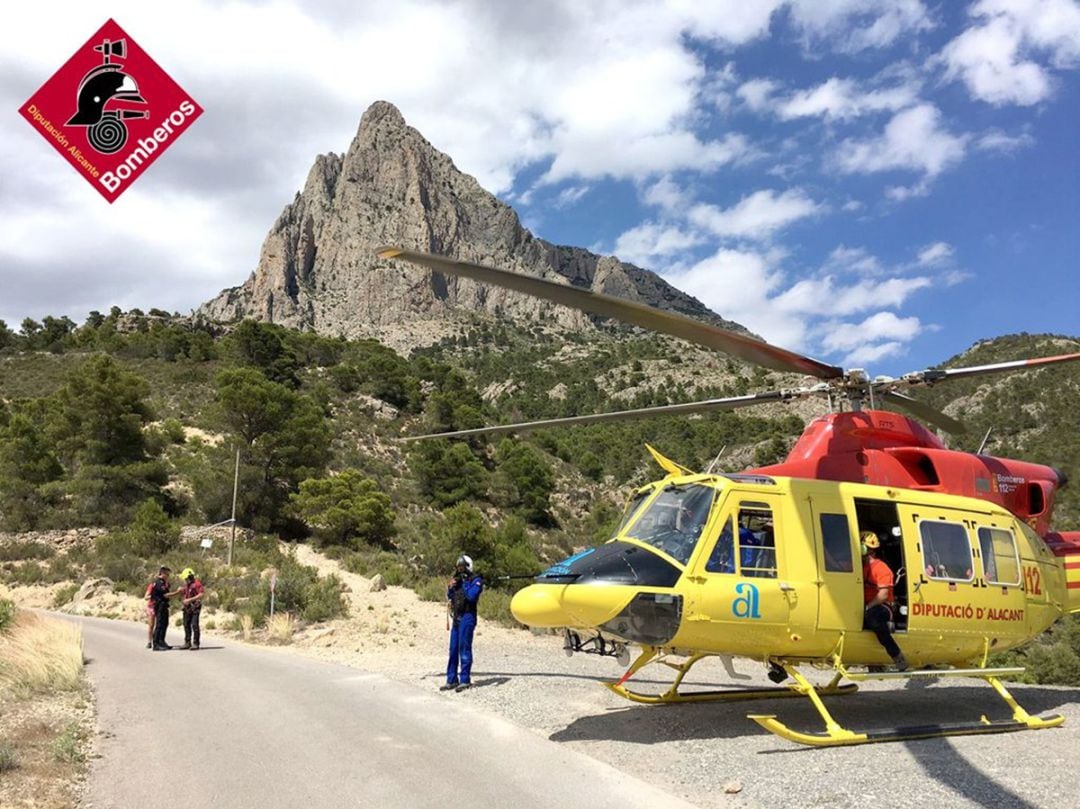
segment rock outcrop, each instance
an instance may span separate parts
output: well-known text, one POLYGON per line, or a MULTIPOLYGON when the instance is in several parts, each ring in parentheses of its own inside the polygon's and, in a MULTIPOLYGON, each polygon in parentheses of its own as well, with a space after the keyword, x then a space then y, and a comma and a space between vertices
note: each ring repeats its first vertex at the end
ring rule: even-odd
POLYGON ((247 317, 331 335, 378 338, 402 350, 429 344, 454 331, 453 313, 483 311, 503 317, 556 323, 571 328, 590 328, 589 317, 555 305, 396 262, 376 260, 375 248, 388 244, 448 255, 588 288, 672 310, 738 330, 743 328, 719 318, 695 299, 670 286, 654 273, 578 248, 556 246, 537 238, 521 226, 518 216, 406 124, 399 111, 390 103, 378 102, 365 111, 355 138, 345 155, 328 154, 317 157, 302 191, 283 211, 264 242, 256 271, 242 286, 226 290, 200 308, 198 316, 226 323, 247 317))

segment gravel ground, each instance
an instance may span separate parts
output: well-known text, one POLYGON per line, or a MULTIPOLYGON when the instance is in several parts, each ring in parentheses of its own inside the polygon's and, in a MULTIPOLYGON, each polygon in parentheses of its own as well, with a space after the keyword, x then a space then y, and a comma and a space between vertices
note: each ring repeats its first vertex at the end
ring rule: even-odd
MULTIPOLYGON (((581 654, 566 658, 560 637, 512 630, 482 622, 475 641, 474 689, 442 696, 449 700, 467 700, 546 737, 590 755, 704 807, 959 807, 1004 809, 1057 808, 1073 803, 1080 760, 1080 689, 1015 685, 1012 692, 1030 713, 1064 713, 1064 727, 1042 731, 818 749, 801 746, 776 737, 746 718, 747 713, 775 714, 792 728, 814 732, 824 729, 809 700, 789 699, 720 704, 649 706, 627 702, 600 685, 622 675, 614 659, 581 654)), ((356 631, 356 618, 336 624, 333 634, 301 636, 290 650, 347 663, 434 691, 445 678, 445 620, 441 605, 416 601, 410 593, 368 593, 363 578, 344 574, 353 594, 352 613, 365 619, 373 612, 364 605, 387 596, 394 608, 373 610, 395 619, 384 633, 356 631)), ((936 681, 866 682, 858 694, 825 700, 837 721, 855 730, 912 725, 1010 718, 1011 713, 990 687, 975 680, 942 678, 936 681)), ((732 682, 717 660, 704 660, 695 667, 686 685, 716 689, 732 682)), ((633 682, 663 691, 670 670, 655 666, 640 672, 633 682)), ((761 665, 737 660, 736 669, 753 676, 752 685, 770 687, 761 665)))
MULTIPOLYGON (((580 750, 703 806, 844 807, 1059 807, 1069 804, 1076 789, 1080 749, 1080 690, 1023 686, 1014 691, 1030 712, 1060 712, 1066 714, 1066 726, 1046 731, 868 745, 854 748, 810 749, 773 736, 745 717, 748 712, 776 714, 793 728, 821 731, 821 722, 808 700, 773 700, 742 703, 652 706, 629 703, 599 685, 600 680, 616 678, 621 672, 613 660, 577 655, 567 660, 556 637, 534 638, 529 645, 499 644, 493 636, 477 639, 476 689, 446 699, 468 699, 542 735, 580 750), (742 786, 738 794, 725 794, 724 789, 742 786)), ((1010 713, 989 687, 968 679, 930 684, 867 683, 857 695, 827 699, 836 719, 854 729, 975 720, 984 713, 990 718, 1008 718, 1010 713)), ((719 663, 704 661, 694 668, 694 683, 714 687, 729 680, 719 663)), ((400 670, 393 675, 434 689, 443 678, 434 667, 425 672, 400 670)), ((648 669, 640 674, 642 687, 654 676, 648 669)), ((755 676, 754 684, 770 685, 764 676, 755 676)), ((741 667, 748 673, 758 668, 748 663, 741 667)))

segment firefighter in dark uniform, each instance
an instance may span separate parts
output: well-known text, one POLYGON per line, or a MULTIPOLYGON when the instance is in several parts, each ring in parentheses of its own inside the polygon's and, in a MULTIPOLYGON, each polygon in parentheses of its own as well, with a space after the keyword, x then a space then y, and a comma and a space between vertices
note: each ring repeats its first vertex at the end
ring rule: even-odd
POLYGON ((471 557, 462 554, 457 560, 455 573, 448 586, 447 593, 448 608, 452 616, 452 624, 450 632, 449 657, 445 684, 439 690, 450 690, 463 691, 471 687, 471 671, 473 660, 472 645, 477 619, 477 604, 483 589, 483 578, 473 572, 471 557))
POLYGON ((173 648, 166 643, 165 636, 168 625, 169 599, 175 597, 180 593, 180 589, 169 592, 169 578, 171 574, 171 568, 163 566, 159 568, 158 575, 153 584, 150 591, 150 599, 155 611, 155 623, 153 645, 153 651, 168 650, 173 648))

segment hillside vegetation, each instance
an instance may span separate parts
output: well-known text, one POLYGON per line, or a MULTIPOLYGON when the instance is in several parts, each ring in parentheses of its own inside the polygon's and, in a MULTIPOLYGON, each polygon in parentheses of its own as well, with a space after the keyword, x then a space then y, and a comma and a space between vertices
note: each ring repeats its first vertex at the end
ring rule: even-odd
MULTIPOLYGON (((0 531, 102 526, 109 530, 91 554, 79 552, 51 560, 0 561, 0 576, 23 584, 102 574, 136 594, 160 560, 182 561, 179 524, 216 524, 231 517, 234 464, 239 450, 238 523, 256 534, 230 567, 215 555, 207 565, 227 608, 263 620, 269 599, 263 570, 281 570, 295 611, 317 621, 343 609, 334 587, 278 550, 276 539, 312 540, 359 574, 381 572, 390 584, 406 584, 431 598, 458 553, 468 552, 486 573, 526 574, 582 545, 605 539, 630 488, 657 477, 643 446, 647 441, 690 468, 706 468, 723 449, 719 469, 736 470, 781 460, 817 405, 808 402, 691 418, 669 418, 541 431, 516 439, 398 442, 403 435, 661 404, 789 386, 799 379, 759 370, 675 340, 624 330, 578 333, 540 325, 518 326, 477 318, 464 333, 405 357, 374 341, 330 338, 246 320, 228 332, 165 314, 113 311, 78 326, 64 317, 24 322, 18 333, 0 324, 0 531)), ((1080 470, 1079 366, 1066 366, 953 382, 920 392, 920 397, 971 425, 970 434, 948 439, 955 448, 975 450, 987 428, 994 427, 987 452, 1080 470)), ((1080 341, 1065 337, 1017 335, 981 343, 946 364, 964 366, 1080 351, 1080 341)), ((1075 486, 1060 492, 1055 523, 1060 530, 1080 529, 1080 499, 1075 486)), ((1066 644, 1075 663, 1074 631, 1046 641, 1066 644)))
MULTIPOLYGON (((647 440, 688 465, 703 467, 726 445, 731 469, 778 459, 802 427, 802 418, 785 408, 744 418, 726 414, 690 420, 652 419, 640 423, 539 433, 522 440, 397 442, 400 435, 473 427, 487 423, 666 403, 687 397, 735 393, 773 382, 765 374, 665 339, 613 331, 590 336, 543 327, 521 329, 479 320, 469 332, 406 358, 375 342, 328 338, 248 321, 225 333, 159 312, 93 313, 81 327, 64 317, 24 322, 19 332, 0 326, 0 531, 21 531, 96 526, 110 528, 93 561, 74 556, 75 571, 43 560, 9 567, 3 575, 26 583, 82 574, 108 576, 134 592, 156 563, 178 549, 178 523, 213 524, 231 517, 235 455, 239 449, 238 524, 289 540, 309 538, 357 570, 382 572, 389 581, 421 587, 450 568, 459 552, 469 552, 487 572, 526 573, 606 534, 630 485, 656 476, 642 444, 647 440)), ((258 558, 265 567, 284 564, 281 559, 258 558)))

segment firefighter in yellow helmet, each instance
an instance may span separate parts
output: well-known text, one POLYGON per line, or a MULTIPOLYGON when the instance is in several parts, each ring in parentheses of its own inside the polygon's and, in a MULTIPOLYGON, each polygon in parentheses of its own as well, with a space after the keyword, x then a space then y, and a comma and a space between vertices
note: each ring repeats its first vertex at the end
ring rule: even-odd
POLYGON ((182 584, 181 589, 183 620, 185 639, 182 649, 191 649, 198 650, 200 646, 200 629, 199 622, 204 592, 204 586, 190 567, 184 569, 181 574, 182 584))
POLYGON ((892 659, 898 671, 905 671, 908 667, 908 663, 892 635, 889 626, 892 619, 895 580, 893 572, 886 563, 879 558, 881 544, 878 535, 871 531, 863 531, 860 536, 863 562, 864 598, 864 628, 874 632, 881 644, 892 659))

